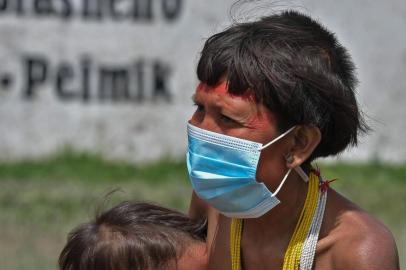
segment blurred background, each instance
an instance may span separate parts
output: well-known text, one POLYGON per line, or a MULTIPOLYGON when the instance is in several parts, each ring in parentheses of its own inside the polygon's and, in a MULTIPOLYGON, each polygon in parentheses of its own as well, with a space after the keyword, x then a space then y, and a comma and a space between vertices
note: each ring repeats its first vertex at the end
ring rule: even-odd
POLYGON ((246 5, 232 5, 236 1, 194 0, 0 0, 0 255, 1 269, 56 269, 58 256, 71 228, 92 217, 96 208, 102 206, 108 207, 119 201, 128 199, 155 201, 184 211, 188 205, 191 188, 188 182, 184 160, 186 145, 186 122, 194 110, 191 97, 197 83, 195 68, 201 48, 206 38, 235 21, 251 20, 290 7, 309 14, 334 32, 353 57, 358 69, 359 84, 357 96, 366 118, 373 131, 361 139, 360 145, 333 159, 319 160, 319 165, 327 178, 339 178, 333 186, 372 213, 390 228, 397 241, 402 265, 406 265, 406 149, 404 140, 406 129, 406 34, 406 2, 400 0, 378 1, 321 0, 297 1, 254 1, 246 5), (117 189, 106 203, 105 194, 117 189))

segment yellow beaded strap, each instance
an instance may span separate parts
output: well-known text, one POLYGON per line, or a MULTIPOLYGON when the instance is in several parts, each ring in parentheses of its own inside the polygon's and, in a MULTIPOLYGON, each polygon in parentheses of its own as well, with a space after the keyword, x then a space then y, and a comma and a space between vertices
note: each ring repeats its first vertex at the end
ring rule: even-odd
POLYGON ((242 233, 243 225, 242 219, 232 219, 231 223, 230 234, 230 241, 231 263, 231 269, 234 270, 240 270, 241 260, 240 255, 241 257, 241 237, 242 233))
POLYGON ((303 246, 310 229, 311 224, 316 210, 319 196, 319 179, 315 173, 311 172, 309 176, 309 186, 307 196, 294 232, 291 239, 286 252, 284 258, 283 270, 299 269, 300 260, 303 250, 303 246))
MULTIPOLYGON (((309 178, 309 186, 305 202, 295 229, 284 257, 283 270, 298 270, 303 247, 305 241, 309 231, 315 211, 317 207, 319 196, 319 178, 311 171, 309 178)), ((241 240, 243 224, 243 219, 232 219, 230 231, 230 247, 232 270, 241 270, 241 240)))

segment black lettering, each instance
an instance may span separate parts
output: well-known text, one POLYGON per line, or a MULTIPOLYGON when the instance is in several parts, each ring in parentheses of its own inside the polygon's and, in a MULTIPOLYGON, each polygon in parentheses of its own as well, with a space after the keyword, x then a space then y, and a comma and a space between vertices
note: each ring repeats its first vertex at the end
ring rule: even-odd
POLYGON ((153 2, 152 0, 132 0, 134 1, 133 12, 133 18, 136 20, 140 20, 151 21, 153 18, 152 6, 153 2))
POLYGON ((135 67, 136 88, 136 93, 135 100, 139 102, 141 102, 145 100, 145 91, 144 86, 145 88, 144 77, 144 67, 145 65, 143 60, 140 60, 136 62, 135 67))
POLYGON ((156 99, 160 97, 161 97, 167 100, 165 101, 169 101, 171 100, 171 96, 169 91, 168 90, 167 86, 168 78, 170 71, 169 67, 157 61, 153 64, 153 80, 154 84, 153 95, 153 99, 156 99))
POLYGON ((125 19, 126 15, 123 13, 119 11, 117 5, 123 0, 109 0, 109 8, 111 16, 113 19, 120 20, 125 19))
POLYGON ((13 12, 15 11, 17 16, 24 15, 24 10, 23 1, 25 0, 15 0, 11 1, 7 0, 0 0, 0 13, 5 12, 13 12))
POLYGON ((74 76, 73 68, 70 65, 66 64, 61 64, 61 65, 58 70, 56 76, 56 91, 57 93, 59 98, 63 100, 70 100, 74 98, 75 97, 75 93, 71 90, 67 89, 67 85, 70 83, 74 76))
POLYGON ((47 78, 47 67, 48 65, 46 59, 39 57, 31 57, 33 58, 28 58, 23 61, 25 68, 25 76, 26 80, 23 92, 26 99, 32 99, 38 86, 44 84, 47 78))
POLYGON ((23 1, 25 0, 15 0, 16 4, 16 12, 18 16, 23 16, 25 14, 24 3, 23 1))
MULTIPOLYGON (((30 55, 22 59, 24 80, 23 83, 23 98, 28 99, 35 98, 37 94, 51 82, 54 87, 56 97, 61 100, 81 100, 84 104, 93 100, 119 102, 140 102, 161 100, 169 102, 173 99, 170 89, 170 84, 171 66, 166 63, 159 60, 148 61, 144 59, 137 59, 130 65, 108 66, 110 65, 95 65, 91 58, 85 55, 81 58, 78 66, 66 61, 59 63, 54 73, 46 58, 36 55, 30 55)), ((9 90, 14 80, 11 75, 5 73, 0 75, 0 88, 9 90)))
POLYGON ((72 3, 71 4, 70 0, 62 0, 61 5, 62 3, 62 7, 60 12, 61 16, 65 19, 69 19, 72 15, 72 8, 73 10, 72 3))
POLYGON ((168 21, 172 21, 178 18, 181 11, 181 7, 182 1, 180 0, 162 0, 162 7, 163 13, 165 17, 168 21))
POLYGON ((141 0, 31 0, 27 1, 23 0, 0 0, 0 15, 10 13, 17 16, 22 16, 26 15, 42 17, 47 17, 54 16, 59 19, 64 20, 70 19, 74 16, 78 15, 82 19, 86 21, 92 20, 97 21, 105 19, 110 19, 114 21, 120 21, 127 20, 135 22, 151 22, 159 16, 164 20, 171 22, 179 18, 183 7, 183 0, 158 0, 141 0))
POLYGON ((110 99, 114 101, 120 101, 129 99, 129 73, 127 69, 100 68, 99 73, 99 99, 102 100, 110 99))
POLYGON ((91 85, 90 84, 90 74, 91 62, 89 58, 86 57, 81 60, 82 78, 82 101, 84 102, 88 102, 90 99, 90 89, 91 85))
POLYGON ((88 19, 89 20, 93 19, 100 20, 102 19, 102 0, 82 0, 83 2, 83 14, 82 14, 84 19, 88 19))
POLYGON ((7 10, 8 5, 8 1, 6 0, 0 0, 0 12, 3 12, 7 10))
POLYGON ((41 15, 49 15, 53 14, 54 10, 52 4, 52 0, 35 0, 34 3, 34 10, 36 14, 41 15))
POLYGON ((10 90, 10 88, 13 82, 13 76, 11 74, 5 73, 7 74, 2 74, 0 77, 0 83, 2 90, 10 90))

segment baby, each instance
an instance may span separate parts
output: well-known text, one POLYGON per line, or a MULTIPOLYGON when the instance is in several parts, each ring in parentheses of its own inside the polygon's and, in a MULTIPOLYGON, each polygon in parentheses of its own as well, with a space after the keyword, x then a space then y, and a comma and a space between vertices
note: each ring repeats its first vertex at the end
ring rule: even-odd
POLYGON ((68 240, 59 257, 59 270, 170 270, 175 269, 182 270, 191 269, 200 270, 207 269, 207 253, 205 241, 207 228, 206 221, 193 221, 185 215, 177 211, 148 203, 124 202, 99 215, 92 221, 81 225, 69 233, 68 240))

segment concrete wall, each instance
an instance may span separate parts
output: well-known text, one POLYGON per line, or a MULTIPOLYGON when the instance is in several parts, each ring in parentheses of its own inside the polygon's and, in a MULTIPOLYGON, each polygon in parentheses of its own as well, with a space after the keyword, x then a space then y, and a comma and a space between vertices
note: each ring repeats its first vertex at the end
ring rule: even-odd
MULTIPOLYGON (((47 155, 67 145, 77 149, 99 152, 112 159, 125 159, 137 162, 153 160, 163 156, 183 157, 186 145, 185 123, 194 109, 190 98, 196 85, 195 67, 201 46, 207 37, 229 24, 229 10, 233 1, 151 0, 132 0, 112 1, 100 0, 40 1, 0 0, 0 160, 10 160, 47 155)), ((358 68, 360 83, 358 97, 371 125, 375 131, 363 139, 359 147, 343 154, 341 158, 363 160, 374 158, 400 162, 406 161, 406 149, 403 140, 406 129, 406 73, 406 2, 398 0, 380 1, 350 1, 315 0, 289 3, 281 1, 271 3, 274 10, 292 6, 319 18, 330 30, 334 31, 353 56, 358 68)), ((257 9, 251 14, 268 13, 270 1, 261 1, 268 9, 257 9)))

